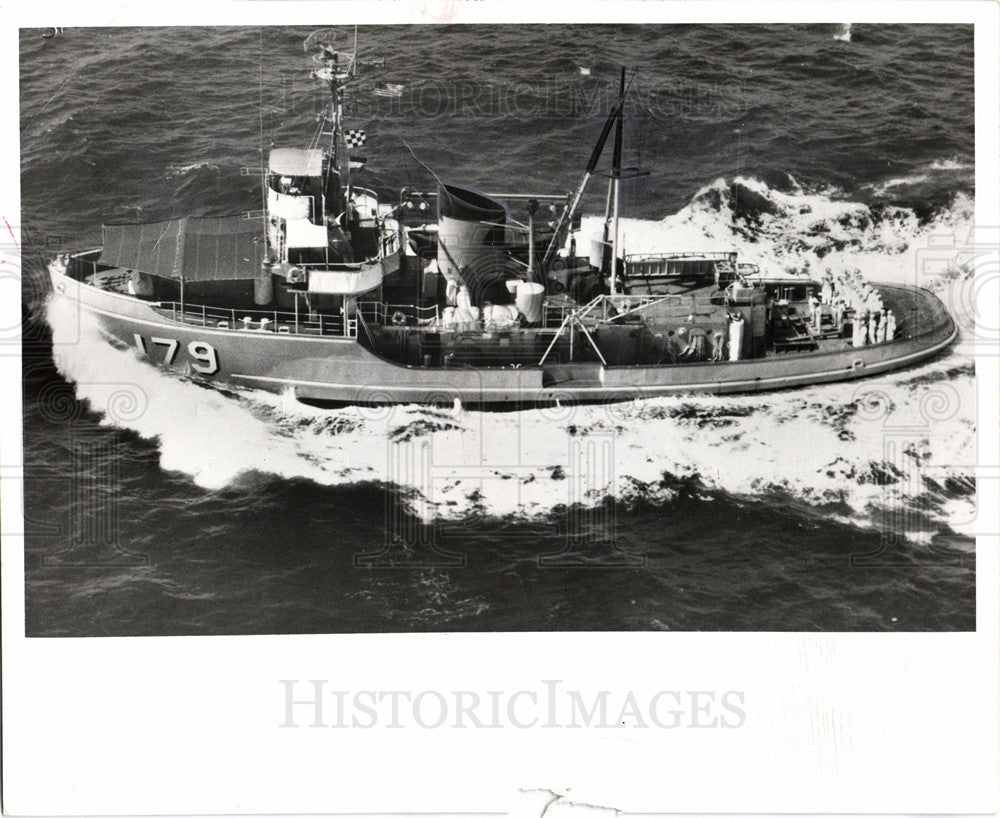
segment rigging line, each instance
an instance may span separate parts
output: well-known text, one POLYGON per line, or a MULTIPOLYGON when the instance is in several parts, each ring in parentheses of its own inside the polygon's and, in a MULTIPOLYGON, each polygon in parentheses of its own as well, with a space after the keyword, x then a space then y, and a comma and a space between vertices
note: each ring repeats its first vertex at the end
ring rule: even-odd
MULTIPOLYGON (((626 100, 632 85, 638 73, 638 67, 634 67, 631 74, 623 89, 620 85, 619 97, 617 106, 616 129, 616 144, 618 141, 618 133, 621 128, 621 123, 624 117, 626 100)), ((623 66, 623 72, 626 67, 623 66)))
POLYGON ((444 184, 434 171, 424 162, 418 157, 402 136, 397 135, 397 136, 418 164, 419 164, 431 174, 441 187, 445 186, 444 184))
POLYGON ((351 58, 351 62, 349 68, 350 73, 352 77, 356 75, 356 66, 358 46, 358 25, 355 23, 354 30, 354 49, 351 58))
POLYGON ((310 140, 309 145, 309 149, 315 149, 319 147, 322 138, 323 126, 325 123, 326 108, 320 113, 318 123, 310 140))
POLYGON ((63 80, 45 102, 27 121, 20 130, 20 135, 24 135, 29 128, 34 122, 45 110, 48 106, 64 89, 85 64, 86 58, 84 57, 79 60, 75 66, 68 72, 63 80))
MULTIPOLYGON (((615 140, 612 173, 620 175, 620 166, 622 161, 623 135, 623 122, 625 114, 625 110, 626 100, 634 80, 638 73, 638 67, 632 69, 632 72, 627 83, 620 87, 619 99, 617 107, 615 140)), ((623 65, 622 70, 624 76, 625 68, 623 65)))
POLYGON ((262 236, 266 245, 267 221, 266 217, 267 205, 266 188, 267 188, 264 157, 264 95, 263 84, 264 72, 263 27, 259 31, 260 66, 259 75, 259 143, 262 211, 266 216, 262 221, 262 236))
POLYGON ((309 144, 310 149, 315 149, 320 148, 324 134, 324 128, 328 122, 332 123, 334 115, 332 103, 326 103, 319 115, 316 128, 309 144))

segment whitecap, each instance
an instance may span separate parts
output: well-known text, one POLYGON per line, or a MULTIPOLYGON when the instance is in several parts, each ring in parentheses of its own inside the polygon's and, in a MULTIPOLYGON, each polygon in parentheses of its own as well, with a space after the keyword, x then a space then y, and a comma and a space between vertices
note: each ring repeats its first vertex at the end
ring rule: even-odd
POLYGON ((850 42, 852 35, 852 23, 844 23, 839 26, 837 30, 833 35, 833 40, 837 41, 850 42))

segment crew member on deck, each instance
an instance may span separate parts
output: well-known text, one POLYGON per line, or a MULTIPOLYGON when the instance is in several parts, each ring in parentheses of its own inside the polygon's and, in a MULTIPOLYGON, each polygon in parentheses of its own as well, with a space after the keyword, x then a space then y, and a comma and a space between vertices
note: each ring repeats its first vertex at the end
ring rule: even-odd
POLYGON ((844 302, 841 296, 839 294, 834 297, 832 308, 832 316, 838 335, 843 331, 844 314, 845 306, 844 302))
POLYGON ((812 295, 809 300, 809 314, 810 322, 814 328, 818 328, 821 320, 821 307, 820 300, 814 295, 812 295))
POLYGON ((896 328, 896 319, 893 311, 891 309, 886 311, 886 341, 889 342, 894 339, 896 328))
POLYGON ((866 344, 867 326, 866 315, 861 311, 855 310, 853 318, 852 329, 852 346, 856 348, 862 347, 866 344))
POLYGON ((876 332, 876 337, 877 343, 885 343, 887 338, 886 315, 885 310, 881 310, 878 314, 878 324, 876 332))
POLYGON ((834 285, 832 271, 827 267, 821 286, 821 292, 820 299, 822 304, 827 305, 832 304, 834 295, 834 285))

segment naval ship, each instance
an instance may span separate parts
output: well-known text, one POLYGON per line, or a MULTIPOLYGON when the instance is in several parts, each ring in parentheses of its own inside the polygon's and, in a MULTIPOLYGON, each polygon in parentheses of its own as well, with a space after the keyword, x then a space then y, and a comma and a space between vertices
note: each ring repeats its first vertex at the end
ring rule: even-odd
POLYGON ((358 68, 357 43, 341 49, 330 31, 309 35, 312 74, 329 94, 316 134, 306 147, 272 147, 262 176, 263 213, 103 226, 103 247, 59 255, 48 265, 54 298, 68 299, 95 319, 112 344, 127 345, 151 363, 199 379, 286 393, 302 401, 323 404, 429 403, 509 408, 551 403, 616 401, 681 393, 744 393, 855 379, 911 365, 949 347, 958 333, 952 317, 931 291, 911 286, 872 285, 849 273, 814 277, 762 271, 730 251, 625 254, 618 227, 620 184, 640 171, 622 167, 623 115, 628 83, 622 69, 617 104, 609 113, 576 189, 559 196, 484 193, 472 185, 440 181, 427 191, 404 188, 388 199, 355 183, 361 160, 351 152, 366 141, 366 133, 345 125, 345 96, 358 68), (597 174, 608 178, 603 228, 597 235, 582 236, 580 208, 587 186, 597 174), (597 171, 613 130, 610 170, 597 171))

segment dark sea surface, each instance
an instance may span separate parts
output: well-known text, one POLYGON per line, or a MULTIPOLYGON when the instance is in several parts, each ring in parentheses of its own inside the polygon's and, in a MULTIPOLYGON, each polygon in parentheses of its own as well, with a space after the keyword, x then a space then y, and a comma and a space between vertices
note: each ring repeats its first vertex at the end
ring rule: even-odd
MULTIPOLYGON (((101 223, 246 212, 260 207, 259 178, 240 169, 260 167, 262 147, 304 145, 312 134, 322 95, 301 45, 311 28, 68 30, 52 38, 21 31, 21 178, 25 316, 26 630, 29 636, 580 630, 970 630, 975 628, 975 372, 967 342, 918 367, 873 379, 758 396, 663 398, 603 407, 566 406, 496 414, 422 407, 318 409, 265 393, 219 389, 164 374, 106 343, 45 299, 43 266, 59 250, 99 246, 101 223)), ((369 132, 363 183, 392 199, 403 185, 430 187, 433 181, 402 143, 441 177, 489 190, 560 194, 575 187, 615 95, 620 64, 636 68, 627 114, 625 162, 651 172, 623 186, 625 250, 731 249, 768 268, 860 268, 869 279, 935 286, 969 335, 971 269, 925 265, 929 240, 943 236, 960 246, 974 219, 973 55, 971 26, 726 26, 361 27, 362 56, 386 59, 357 80, 348 122, 369 132), (406 84, 398 100, 372 96, 376 80, 406 84)), ((604 206, 600 178, 584 203, 587 217, 604 206)))

